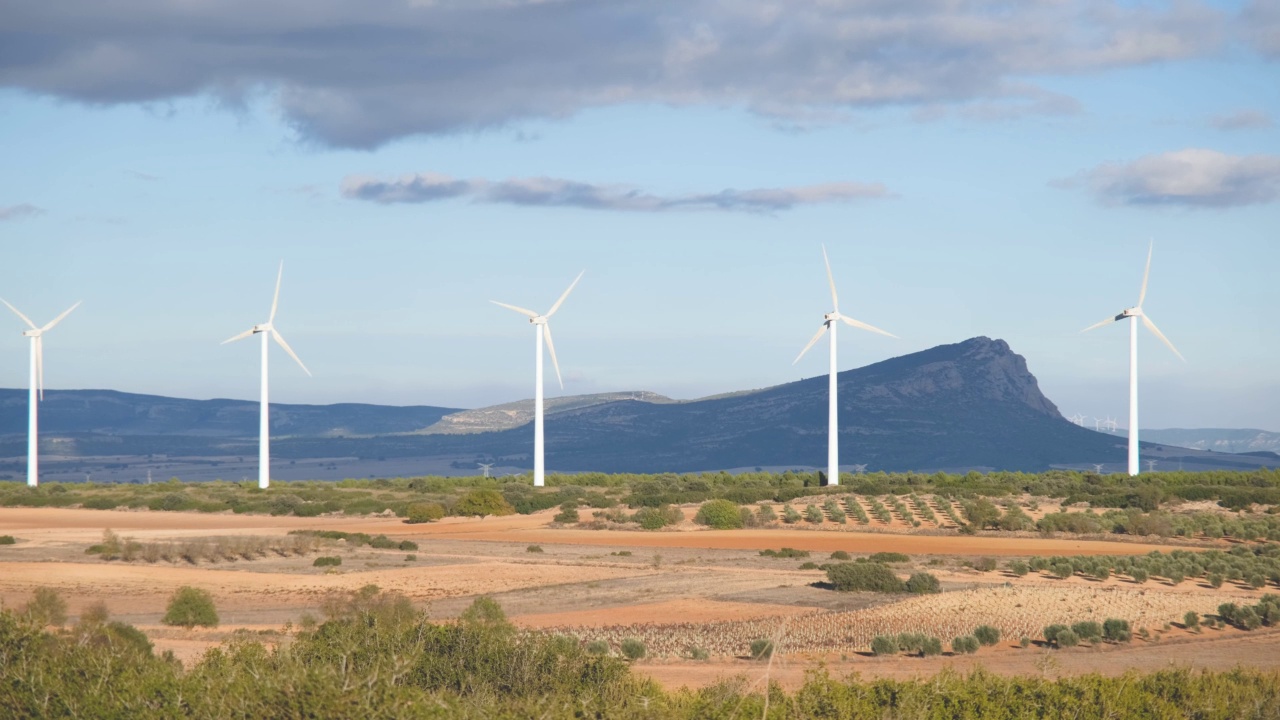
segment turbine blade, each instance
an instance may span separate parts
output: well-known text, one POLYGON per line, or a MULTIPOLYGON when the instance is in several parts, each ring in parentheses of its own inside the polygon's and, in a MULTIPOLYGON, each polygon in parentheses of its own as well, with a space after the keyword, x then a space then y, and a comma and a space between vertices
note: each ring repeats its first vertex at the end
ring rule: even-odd
POLYGON ((1154 243, 1151 241, 1145 270, 1139 299, 1137 307, 1141 307, 1145 299, 1147 292, 1154 243))
POLYGON ((39 328, 26 316, 5 300, 0 299, 0 301, 19 317, 28 325, 30 329, 35 330, 39 328))
POLYGON ((1150 318, 1144 314, 1141 317, 1144 326, 1166 344, 1172 352, 1185 362, 1185 359, 1177 349, 1165 335, 1161 332, 1150 318))
POLYGON ((222 344, 227 344, 233 342, 252 336, 254 333, 253 327, 249 329, 220 343, 222 344))
POLYGON ((279 268, 276 286, 268 322, 269 323, 273 322, 277 312, 281 283, 282 279, 283 261, 281 261, 279 268))
POLYGON ((823 244, 822 248, 825 266, 833 299, 833 311, 838 313, 838 298, 831 268, 825 248, 825 244, 823 244))
POLYGON ((555 370, 557 375, 557 379, 562 390, 563 390, 563 383, 549 325, 548 323, 542 326, 547 347, 555 370))
POLYGON ((546 317, 552 317, 559 308, 579 281, 585 272, 583 269, 558 300, 546 314, 546 317))
POLYGON ((44 385, 43 378, 43 347, 42 336, 36 336, 33 340, 36 346, 36 375, 39 400, 43 402, 43 389, 44 385))
POLYGON ((1099 322, 1086 328, 1080 332, 1082 333, 1087 332, 1106 325, 1115 322, 1116 318, 1114 316, 1099 322))
POLYGON ((888 332, 854 319, 841 315, 840 317, 843 322, 854 327, 881 334, 888 337, 899 339, 898 337, 888 332))
POLYGON ((308 376, 313 375, 302 362, 298 356, 283 338, 279 332, 273 328, 270 331, 273 339, 292 357, 308 376))
POLYGON ((800 353, 793 362, 793 365, 797 363, 818 341, 825 333, 829 326, 824 322, 818 331, 800 353))
POLYGON ((492 303, 508 309, 512 310, 525 315, 528 317, 533 318, 539 317, 537 313, 531 310, 512 305, 507 304, 496 301, 491 301, 492 303))
POLYGON ((50 322, 40 329, 43 332, 51 329, 59 323, 81 304, 82 301, 79 301, 69 308, 50 322))

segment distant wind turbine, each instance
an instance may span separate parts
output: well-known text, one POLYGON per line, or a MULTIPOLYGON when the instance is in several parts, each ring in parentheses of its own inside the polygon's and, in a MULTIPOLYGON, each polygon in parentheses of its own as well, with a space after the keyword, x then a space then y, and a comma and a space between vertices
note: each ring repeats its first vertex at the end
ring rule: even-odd
POLYGON ((495 301, 490 301, 495 304, 527 316, 536 329, 535 390, 534 467, 533 485, 541 488, 545 483, 544 442, 543 349, 544 337, 561 389, 563 389, 563 383, 548 322, 549 318, 557 311, 584 274, 584 269, 573 281, 547 313, 541 314, 524 308, 495 301))
POLYGON ((1142 305, 1147 294, 1153 247, 1152 242, 1149 251, 1138 302, 1136 306, 1123 310, 1118 314, 1086 328, 1082 332, 1086 332, 1125 318, 1130 321, 1130 372, 1129 395, 1128 460, 1128 472, 1131 477, 1140 473, 1139 456, 1138 404, 1137 327, 1138 319, 1152 333, 1157 337, 1180 359, 1186 360, 1171 342, 1157 327, 1148 315, 1143 312, 1142 305))
POLYGON ((312 376, 310 372, 274 326, 274 320, 277 314, 283 266, 281 262, 269 317, 266 323, 259 324, 221 343, 228 344, 258 334, 262 335, 261 352, 260 439, 259 445, 259 488, 264 489, 269 488, 270 478, 269 425, 268 358, 269 338, 274 340, 292 357, 308 376, 312 376))
POLYGON ((828 279, 833 301, 833 310, 825 314, 822 326, 793 362, 794 366, 811 349, 826 332, 830 331, 829 406, 828 419, 828 484, 839 485, 838 410, 837 387, 838 374, 837 359, 837 322, 843 322, 851 326, 897 339, 894 335, 870 325, 841 314, 838 308, 838 298, 829 260, 824 245, 822 249, 828 279))
POLYGON ((38 327, 26 316, 6 301, 0 300, 30 328, 21 334, 30 339, 29 412, 27 485, 35 488, 38 484, 38 402, 43 399, 43 335, 59 323, 82 303, 79 301, 43 327, 38 327))

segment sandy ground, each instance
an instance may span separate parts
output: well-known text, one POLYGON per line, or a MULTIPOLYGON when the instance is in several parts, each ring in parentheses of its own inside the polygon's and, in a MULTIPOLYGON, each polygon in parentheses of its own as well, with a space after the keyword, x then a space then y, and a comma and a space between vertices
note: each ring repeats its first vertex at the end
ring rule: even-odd
POLYGON ((1258 593, 1231 586, 1216 590, 1190 582, 1174 587, 1152 582, 1142 586, 1114 578, 1102 583, 1083 579, 1013 578, 999 572, 981 573, 962 567, 960 560, 981 556, 1136 554, 1173 548, 1159 544, 1061 538, 911 534, 843 529, 790 528, 710 531, 686 524, 677 532, 552 528, 553 511, 533 515, 478 519, 453 518, 427 525, 407 525, 397 518, 332 516, 308 518, 132 511, 0 508, 0 533, 19 537, 18 545, 0 547, 0 601, 10 608, 23 604, 37 586, 56 587, 66 598, 73 617, 91 602, 104 601, 114 617, 141 627, 160 650, 170 650, 188 664, 241 628, 270 644, 281 639, 280 629, 308 614, 318 617, 325 597, 371 584, 405 594, 435 618, 453 618, 481 594, 496 598, 518 625, 611 640, 635 634, 674 658, 711 635, 718 659, 706 664, 666 659, 638 666, 664 683, 699 685, 736 673, 760 674, 760 664, 731 659, 752 639, 786 630, 774 678, 798 684, 805 669, 825 662, 837 676, 854 670, 866 677, 905 677, 982 665, 1000 673, 1117 672, 1130 667, 1148 669, 1179 663, 1200 667, 1280 665, 1280 633, 1211 631, 1199 636, 1161 628, 1189 609, 1207 613, 1223 601, 1254 602, 1258 593), (299 528, 382 534, 419 543, 419 551, 379 550, 323 540, 318 554, 341 556, 344 564, 329 571, 311 566, 316 553, 211 564, 108 562, 83 553, 108 528, 143 542, 236 536, 279 537, 299 528), (871 658, 862 654, 874 634, 926 628, 945 640, 984 621, 1001 628, 1007 640, 1034 634, 1049 622, 1105 618, 1113 615, 1153 628, 1165 638, 1116 648, 1053 651, 1002 647, 959 658, 871 658), (898 570, 927 569, 939 577, 946 592, 938 596, 908 597, 833 592, 822 584, 822 571, 798 569, 803 560, 759 557, 758 550, 784 547, 808 550, 819 564, 832 552, 903 551, 917 560, 898 570), (166 627, 159 622, 169 595, 183 584, 211 591, 223 620, 218 629, 190 631, 166 627))

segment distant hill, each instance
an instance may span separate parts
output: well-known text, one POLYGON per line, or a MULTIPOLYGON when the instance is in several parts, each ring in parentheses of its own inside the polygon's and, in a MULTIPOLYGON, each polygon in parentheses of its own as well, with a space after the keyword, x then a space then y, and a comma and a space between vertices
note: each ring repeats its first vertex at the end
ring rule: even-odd
MULTIPOLYGON (((1025 361, 1003 341, 979 337, 839 373, 842 463, 866 465, 871 470, 1003 469, 1042 470, 1054 466, 1123 462, 1123 437, 1083 429, 1062 418, 1055 405, 1042 394, 1025 361)), ((826 462, 826 375, 768 388, 688 401, 675 401, 650 393, 614 393, 553 399, 548 402, 547 435, 548 468, 555 470, 623 472, 696 471, 748 467, 820 467, 826 462)), ((332 477, 439 472, 450 467, 472 469, 479 460, 517 471, 531 466, 531 401, 472 410, 424 407, 272 405, 273 456, 299 477, 332 477)), ((122 477, 137 473, 138 457, 164 456, 164 474, 203 473, 201 477, 243 476, 256 446, 257 403, 225 400, 196 401, 102 391, 48 391, 42 410, 42 449, 84 476, 94 462, 122 477)), ((26 392, 0 389, 0 458, 8 457, 14 472, 24 451, 26 392)))
POLYGON ((1219 452, 1248 454, 1262 452, 1280 452, 1280 433, 1254 429, 1141 429, 1140 440, 1195 449, 1219 452))
MULTIPOLYGON (((40 406, 40 426, 42 433, 63 434, 88 433, 110 435, 152 436, 201 436, 213 438, 256 437, 259 430, 259 406, 257 402, 225 399, 195 400, 126 393, 108 390, 46 390, 40 406)), ((458 409, 426 406, 395 407, 365 404, 302 405, 274 403, 271 407, 271 428, 273 435, 323 437, 360 436, 421 431, 458 409)), ((0 435, 26 433, 28 392, 24 390, 0 389, 0 435)))

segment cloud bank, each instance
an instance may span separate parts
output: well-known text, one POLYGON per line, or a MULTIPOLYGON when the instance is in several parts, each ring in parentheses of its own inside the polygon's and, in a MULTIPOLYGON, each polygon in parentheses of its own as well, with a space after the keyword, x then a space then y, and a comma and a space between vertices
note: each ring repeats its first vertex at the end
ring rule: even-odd
POLYGON ((1254 110, 1243 110, 1233 113, 1216 116, 1210 119, 1210 124, 1214 127, 1221 130, 1245 130, 1270 128, 1274 124, 1270 115, 1264 111, 1254 110))
POLYGON ((0 221, 6 221, 17 220, 43 214, 44 210, 36 206, 26 203, 7 206, 0 206, 0 221))
POLYGON ((527 206, 558 207, 637 212, 658 212, 676 210, 706 210, 768 212, 788 210, 801 205, 850 201, 889 196, 883 184, 831 183, 792 187, 743 190, 728 189, 712 193, 663 196, 649 193, 625 185, 601 185, 554 178, 540 177, 491 181, 480 179, 460 179, 441 174, 427 173, 386 180, 357 176, 348 177, 342 182, 341 192, 344 197, 384 204, 401 203, 426 203, 455 198, 467 198, 479 202, 527 206))
MULTIPOLYGON (((864 0, 849 3, 826 0, 375 0, 223 0, 215 3, 180 0, 0 0, 0 86, 92 104, 134 103, 209 94, 232 106, 266 94, 304 139, 331 147, 372 148, 407 135, 470 132, 534 118, 561 118, 589 108, 636 103, 744 108, 772 118, 820 117, 884 105, 977 107, 985 115, 1071 111, 1072 98, 1047 100, 1036 79, 1196 57, 1217 52, 1238 21, 1200 1, 1136 3, 1119 0, 864 0)), ((1262 1, 1247 10, 1260 18, 1249 26, 1260 49, 1275 48, 1274 12, 1262 1)))
POLYGON ((1061 184, 1072 186, 1086 185, 1103 203, 1127 205, 1165 205, 1220 208, 1270 203, 1280 200, 1280 156, 1272 155, 1235 156, 1207 149, 1195 148, 1147 156, 1125 164, 1103 164, 1061 184))

